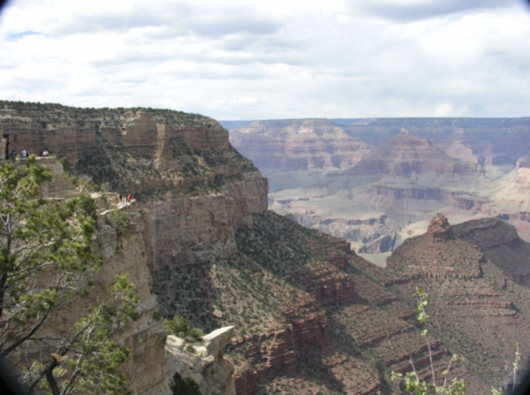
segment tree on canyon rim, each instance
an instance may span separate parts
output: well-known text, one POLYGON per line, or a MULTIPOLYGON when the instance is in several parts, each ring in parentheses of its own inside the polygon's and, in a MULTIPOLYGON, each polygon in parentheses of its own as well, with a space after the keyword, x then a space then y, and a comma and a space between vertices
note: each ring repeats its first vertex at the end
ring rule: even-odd
POLYGON ((125 361, 130 350, 109 339, 113 333, 127 326, 130 319, 134 318, 137 301, 126 275, 117 277, 113 290, 95 301, 88 290, 93 284, 93 277, 101 268, 103 260, 92 253, 91 242, 95 232, 95 203, 88 195, 60 202, 53 199, 44 199, 39 192, 40 185, 52 178, 47 167, 39 166, 33 155, 24 165, 6 164, 0 167, 0 355, 20 380, 25 383, 30 393, 74 394, 99 393, 121 394, 127 393, 124 375, 115 372, 125 361))

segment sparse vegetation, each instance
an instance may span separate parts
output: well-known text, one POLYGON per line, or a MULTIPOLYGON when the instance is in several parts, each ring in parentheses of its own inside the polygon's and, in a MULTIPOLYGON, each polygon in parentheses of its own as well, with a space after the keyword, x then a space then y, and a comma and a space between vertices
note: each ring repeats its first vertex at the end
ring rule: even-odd
POLYGON ((191 336, 195 338, 201 338, 205 335, 203 331, 198 328, 190 327, 188 322, 185 318, 178 316, 174 316, 172 320, 164 319, 167 335, 174 335, 184 339, 187 336, 191 336))

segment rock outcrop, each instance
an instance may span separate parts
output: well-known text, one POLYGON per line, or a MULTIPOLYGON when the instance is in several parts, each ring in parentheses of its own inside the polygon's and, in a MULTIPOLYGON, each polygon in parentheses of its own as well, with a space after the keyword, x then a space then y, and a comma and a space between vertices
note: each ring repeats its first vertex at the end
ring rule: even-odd
POLYGON ((484 219, 462 223, 451 227, 443 217, 438 216, 432 219, 429 233, 409 239, 388 258, 387 266, 390 270, 380 277, 387 290, 413 303, 414 299, 412 295, 416 287, 421 287, 431 296, 430 309, 433 313, 428 326, 431 333, 439 337, 447 347, 465 358, 468 369, 482 375, 494 366, 499 366, 500 371, 490 372, 491 378, 506 385, 509 368, 502 369, 496 362, 507 363, 513 359, 513 346, 530 328, 527 303, 530 291, 513 281, 523 282, 528 269, 528 244, 518 238, 514 228, 497 219, 484 219))
POLYGON ((256 173, 256 169, 249 160, 243 157, 230 146, 227 132, 213 118, 173 111, 136 108, 130 109, 81 109, 52 104, 1 102, 0 121, 6 141, 7 149, 19 152, 23 149, 36 154, 46 150, 60 158, 65 157, 74 168, 74 172, 97 183, 103 183, 109 189, 126 195, 132 193, 137 200, 144 202, 184 196, 197 196, 219 192, 222 186, 233 181, 241 181, 245 173, 256 173))
POLYGON ((455 233, 459 238, 467 241, 472 244, 477 246, 488 260, 501 270, 506 277, 519 284, 530 287, 530 244, 519 237, 515 227, 504 222, 497 218, 485 218, 477 220, 470 221, 457 225, 453 228, 455 233))
POLYGON ((219 258, 226 259, 237 252, 235 240, 235 232, 240 228, 252 228, 252 214, 267 211, 267 180, 258 174, 249 174, 241 181, 234 182, 223 186, 221 192, 216 194, 193 197, 176 198, 161 202, 155 202, 148 205, 150 215, 143 233, 148 249, 148 265, 152 271, 159 270, 167 266, 172 268, 208 262, 219 258))
MULTIPOLYGON (((452 187, 459 182, 461 177, 471 176, 475 178, 480 175, 481 170, 478 164, 470 162, 465 162, 449 157, 442 151, 433 145, 429 140, 413 136, 408 131, 404 130, 395 137, 388 140, 382 145, 373 150, 367 158, 362 160, 350 169, 343 172, 339 175, 328 175, 329 183, 334 183, 336 177, 342 188, 353 188, 382 181, 386 178, 394 180, 397 176, 398 181, 404 181, 408 184, 416 185, 416 190, 423 186, 432 189, 438 187, 452 187)), ((405 184, 401 189, 406 189, 411 187, 405 184)), ((424 196, 418 196, 420 200, 424 196)))
POLYGON ((236 395, 235 384, 233 378, 234 367, 229 361, 224 358, 225 346, 230 343, 233 333, 233 327, 223 327, 205 336, 200 340, 189 342, 176 336, 168 336, 166 347, 166 353, 167 363, 166 372, 167 380, 169 383, 177 372, 183 379, 190 378, 198 384, 200 390, 203 395, 236 395))
POLYGON ((441 214, 439 212, 431 221, 428 227, 427 232, 432 242, 438 242, 446 240, 451 234, 452 227, 449 223, 447 218, 441 214))
POLYGON ((100 252, 106 261, 101 272, 95 280, 98 289, 103 293, 109 292, 114 283, 116 275, 129 273, 128 281, 135 285, 135 291, 139 296, 140 303, 137 308, 139 315, 132 323, 127 331, 119 335, 118 340, 131 350, 131 355, 121 369, 127 376, 129 388, 136 394, 169 394, 169 390, 164 373, 166 364, 164 349, 166 341, 166 331, 162 320, 154 318, 160 309, 155 295, 152 291, 153 282, 146 265, 146 252, 141 232, 145 221, 145 215, 139 211, 135 202, 125 207, 114 207, 99 214, 97 222, 98 228, 96 235, 96 251, 100 252), (113 214, 117 209, 131 219, 126 231, 118 230, 113 214))

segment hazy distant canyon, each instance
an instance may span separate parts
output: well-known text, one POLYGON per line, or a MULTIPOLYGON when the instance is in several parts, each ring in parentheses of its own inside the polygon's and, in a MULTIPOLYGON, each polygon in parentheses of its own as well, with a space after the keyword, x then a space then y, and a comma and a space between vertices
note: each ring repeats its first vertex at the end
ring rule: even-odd
POLYGON ((347 239, 357 251, 375 254, 392 251, 407 238, 425 232, 430 219, 440 211, 454 224, 470 219, 496 216, 516 226, 520 236, 530 241, 530 204, 528 199, 530 172, 530 118, 395 118, 391 119, 312 119, 221 123, 230 130, 230 139, 233 146, 250 159, 269 180, 269 207, 281 214, 289 214, 301 224, 347 239))

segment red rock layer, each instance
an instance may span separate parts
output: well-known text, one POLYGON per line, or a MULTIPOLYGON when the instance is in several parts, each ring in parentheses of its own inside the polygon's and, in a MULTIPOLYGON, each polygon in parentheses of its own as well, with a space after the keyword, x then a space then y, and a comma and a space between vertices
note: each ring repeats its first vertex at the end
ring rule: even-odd
POLYGON ((285 328, 232 340, 231 348, 243 350, 243 354, 251 365, 250 371, 240 373, 236 372, 235 384, 237 394, 246 395, 254 394, 257 379, 266 376, 273 376, 279 373, 284 374, 294 373, 297 365, 296 355, 300 352, 318 353, 320 347, 325 343, 329 335, 327 318, 324 310, 318 308, 315 300, 309 300, 283 312, 285 319, 285 328))
POLYGON ((498 267, 504 274, 513 281, 522 285, 530 286, 530 262, 528 258, 530 255, 530 244, 519 238, 516 228, 504 222, 497 218, 487 218, 467 222, 454 226, 454 232, 458 237, 476 246, 483 252, 485 257, 498 267))
POLYGON ((319 303, 324 305, 333 302, 337 302, 349 300, 353 300, 354 296, 354 285, 349 275, 340 271, 337 267, 326 262, 319 262, 308 265, 303 271, 293 274, 304 287, 305 290, 314 296, 319 303))
POLYGON ((447 218, 443 214, 438 213, 431 221, 428 227, 427 233, 431 239, 432 242, 442 241, 446 239, 451 235, 451 231, 452 227, 449 223, 447 218))

